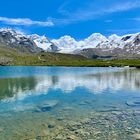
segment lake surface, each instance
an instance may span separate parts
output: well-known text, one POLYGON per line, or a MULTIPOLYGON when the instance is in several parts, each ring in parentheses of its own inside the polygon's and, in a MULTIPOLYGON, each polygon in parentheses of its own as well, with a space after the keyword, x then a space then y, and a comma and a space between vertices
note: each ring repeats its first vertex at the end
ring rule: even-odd
POLYGON ((0 140, 131 140, 140 139, 140 69, 118 68, 94 68, 50 67, 0 67, 0 140))

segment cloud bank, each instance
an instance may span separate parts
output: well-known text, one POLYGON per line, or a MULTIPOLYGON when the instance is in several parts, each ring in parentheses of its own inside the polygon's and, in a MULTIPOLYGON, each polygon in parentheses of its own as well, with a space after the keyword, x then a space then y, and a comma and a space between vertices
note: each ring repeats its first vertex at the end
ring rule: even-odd
POLYGON ((112 3, 108 5, 104 6, 96 5, 95 7, 95 2, 89 3, 84 7, 77 8, 76 10, 72 11, 67 10, 67 7, 69 7, 69 3, 67 3, 67 2, 63 4, 58 8, 58 12, 64 16, 65 16, 65 18, 59 19, 52 18, 52 21, 57 24, 71 24, 77 22, 92 20, 99 18, 103 16, 113 14, 113 13, 124 12, 138 8, 140 8, 140 1, 138 0, 133 0, 135 1, 128 0, 128 1, 121 3, 123 2, 112 3))
POLYGON ((49 27, 54 25, 54 24, 51 20, 43 21, 35 21, 28 18, 14 18, 0 17, 0 22, 1 22, 8 25, 23 26, 38 26, 49 27))

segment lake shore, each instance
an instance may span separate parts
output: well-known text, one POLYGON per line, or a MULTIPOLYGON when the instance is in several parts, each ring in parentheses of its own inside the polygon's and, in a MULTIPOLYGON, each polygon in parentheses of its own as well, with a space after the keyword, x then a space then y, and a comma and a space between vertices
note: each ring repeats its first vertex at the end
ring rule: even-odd
POLYGON ((10 50, 9 49, 8 53, 6 49, 0 49, 0 65, 3 66, 63 66, 82 67, 121 67, 127 66, 131 67, 135 67, 140 68, 140 59, 136 58, 128 59, 90 59, 84 57, 80 55, 67 54, 55 53, 50 53, 46 52, 38 53, 30 54, 32 53, 20 53, 16 51, 10 50))
POLYGON ((1 65, 4 66, 59 66, 74 67, 131 67, 140 68, 140 60, 138 59, 136 60, 83 60, 79 61, 81 60, 75 61, 66 61, 68 62, 64 61, 52 62, 51 61, 49 62, 37 62, 37 63, 33 61, 28 63, 22 63, 18 62, 7 64, 1 65))

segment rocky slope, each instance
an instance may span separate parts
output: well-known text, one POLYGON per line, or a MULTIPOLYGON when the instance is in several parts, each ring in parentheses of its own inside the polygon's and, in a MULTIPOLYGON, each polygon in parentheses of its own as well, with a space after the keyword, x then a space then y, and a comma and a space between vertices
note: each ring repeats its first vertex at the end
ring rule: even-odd
POLYGON ((32 35, 27 36, 38 46, 38 47, 47 52, 57 52, 58 51, 58 47, 46 37, 44 36, 40 36, 36 34, 32 35))
POLYGON ((103 36, 99 33, 95 33, 88 37, 88 38, 78 41, 73 38, 69 36, 64 36, 58 39, 54 39, 50 40, 45 36, 40 36, 36 34, 32 35, 24 35, 23 33, 16 31, 13 29, 5 28, 1 28, 0 31, 0 47, 9 48, 13 48, 17 49, 22 52, 43 52, 41 51, 48 52, 55 52, 73 54, 79 54, 84 56, 88 58, 101 58, 105 59, 105 58, 109 59, 116 58, 140 58, 140 33, 126 35, 122 36, 112 35, 108 37, 103 36))
POLYGON ((13 29, 9 28, 1 28, 0 31, 0 47, 9 48, 15 48, 19 50, 21 52, 29 52, 33 53, 45 51, 55 51, 55 52, 57 51, 57 47, 47 38, 45 36, 31 35, 25 35, 22 33, 13 29))
POLYGON ((108 40, 108 41, 100 43, 94 48, 90 48, 84 49, 81 51, 79 53, 89 58, 94 58, 96 54, 99 58, 140 58, 140 33, 136 33, 138 34, 126 35, 122 37, 118 37, 115 35, 109 37, 108 40))
POLYGON ((1 29, 0 30, 0 47, 15 48, 21 51, 22 52, 40 52, 41 50, 35 43, 35 42, 26 36, 21 33, 16 31, 12 29, 7 28, 3 28, 1 29))
POLYGON ((139 58, 140 56, 140 33, 133 34, 121 36, 113 35, 109 36, 108 38, 98 33, 94 33, 96 34, 93 34, 87 38, 83 40, 79 41, 77 41, 69 36, 64 36, 57 40, 52 40, 52 42, 58 46, 60 52, 65 53, 71 53, 80 54, 85 56, 89 58, 113 58, 111 57, 116 58, 139 58))

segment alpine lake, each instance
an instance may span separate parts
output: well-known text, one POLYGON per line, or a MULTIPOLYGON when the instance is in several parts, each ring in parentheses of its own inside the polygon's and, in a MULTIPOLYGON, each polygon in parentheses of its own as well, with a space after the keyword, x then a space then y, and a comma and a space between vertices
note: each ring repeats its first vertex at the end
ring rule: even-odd
POLYGON ((0 140, 140 140, 140 69, 124 67, 122 68, 116 67, 108 67, 104 68, 98 67, 29 67, 18 67, 14 66, 12 67, 7 66, 3 67, 0 67, 0 140))

